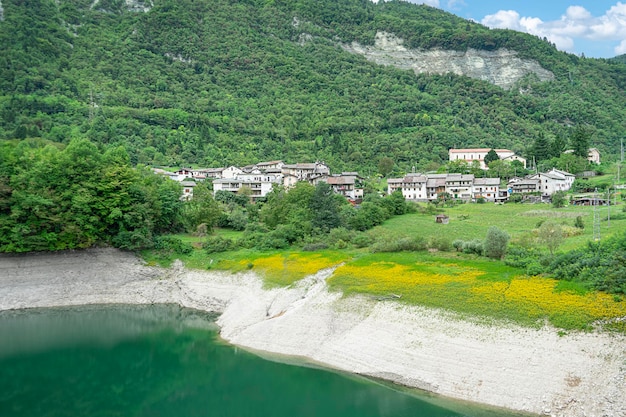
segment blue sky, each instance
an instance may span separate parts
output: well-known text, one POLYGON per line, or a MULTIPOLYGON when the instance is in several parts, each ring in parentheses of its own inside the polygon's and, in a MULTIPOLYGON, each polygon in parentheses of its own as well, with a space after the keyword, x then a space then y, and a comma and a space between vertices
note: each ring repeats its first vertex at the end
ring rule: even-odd
POLYGON ((437 7, 467 19, 471 19, 493 28, 507 28, 530 33, 547 38, 561 50, 579 55, 583 54, 588 57, 607 58, 626 53, 626 0, 619 1, 613 0, 407 0, 414 3, 422 3, 437 7))

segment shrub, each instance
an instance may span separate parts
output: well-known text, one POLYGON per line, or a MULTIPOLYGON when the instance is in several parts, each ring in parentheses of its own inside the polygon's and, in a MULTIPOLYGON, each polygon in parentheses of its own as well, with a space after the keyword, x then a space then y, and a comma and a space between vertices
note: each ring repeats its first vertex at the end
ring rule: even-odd
POLYGON ((181 254, 188 254, 193 252, 193 245, 184 242, 179 238, 171 236, 159 236, 154 238, 154 249, 161 250, 159 251, 181 254))
POLYGON ((236 246, 235 242, 231 239, 226 238, 221 236, 211 236, 206 238, 205 242, 203 244, 203 248, 207 254, 222 252, 225 252, 235 248, 236 246))
POLYGON ((369 246, 374 242, 373 238, 368 235, 369 234, 363 233, 361 233, 357 235, 352 239, 352 243, 358 248, 361 248, 369 246))
POLYGON ((477 204, 484 204, 486 203, 486 199, 483 197, 479 197, 476 201, 477 204))
POLYGON ((436 236, 431 236, 428 243, 428 248, 435 249, 439 251, 446 251, 446 252, 451 250, 453 246, 449 239, 445 236, 438 235, 436 236))
POLYGON ((523 201, 523 197, 522 194, 517 193, 515 194, 511 194, 509 197, 508 201, 514 203, 520 203, 523 201))
POLYGON ((575 227, 582 230, 585 227, 584 224, 582 217, 580 215, 576 217, 574 224, 575 227))
POLYGON ((544 270, 543 266, 540 263, 536 262, 532 262, 527 265, 526 270, 526 274, 530 276, 536 276, 542 274, 544 270))
POLYGON ((401 238, 385 236, 375 242, 370 249, 372 253, 383 252, 419 251, 427 249, 427 243, 423 237, 399 237, 401 238))
POLYGON ((356 236, 356 232, 352 230, 349 230, 343 227, 338 227, 340 228, 331 229, 328 235, 327 241, 332 245, 336 245, 340 240, 346 243, 351 242, 354 237, 356 236))
POLYGON ((316 251, 321 250, 328 249, 329 245, 323 242, 316 242, 314 243, 310 243, 305 245, 302 250, 305 251, 316 251))
POLYGON ((496 259, 502 259, 506 253, 509 239, 511 237, 504 231, 495 226, 491 226, 488 230, 485 238, 484 245, 484 252, 485 256, 496 259))
POLYGON ((553 194, 551 198, 553 207, 557 208, 561 208, 565 206, 566 202, 567 202, 565 192, 563 191, 558 191, 553 194))
POLYGON ((452 246, 456 249, 457 252, 461 252, 463 251, 464 241, 460 239, 457 239, 452 242, 452 246))
POLYGON ((231 228, 238 231, 241 231, 245 229, 248 223, 248 216, 243 210, 238 208, 232 211, 232 212, 228 217, 228 223, 231 228))
POLYGON ((483 243, 481 240, 475 239, 473 240, 464 242, 463 248, 463 252, 469 254, 475 254, 481 256, 482 256, 484 250, 483 243))

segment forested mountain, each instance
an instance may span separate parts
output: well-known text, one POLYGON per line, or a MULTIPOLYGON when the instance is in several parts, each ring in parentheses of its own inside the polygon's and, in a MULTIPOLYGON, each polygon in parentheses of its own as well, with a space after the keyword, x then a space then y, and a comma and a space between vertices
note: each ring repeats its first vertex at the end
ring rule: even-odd
POLYGON ((280 158, 289 162, 323 160, 334 170, 374 171, 380 157, 391 157, 401 170, 430 168, 447 160, 448 147, 507 147, 528 156, 537 136, 566 142, 575 126, 587 126, 592 144, 601 150, 605 160, 616 154, 626 130, 626 65, 616 60, 587 59, 559 52, 546 40, 507 30, 492 30, 431 7, 397 1, 373 3, 365 0, 2 0, 0 26, 0 139, 40 138, 68 144, 71 138, 85 138, 105 148, 124 145, 132 163, 164 165, 195 164, 205 166, 243 164, 280 158), (496 51, 503 48, 535 62, 554 75, 553 81, 541 81, 531 74, 519 80, 513 88, 504 89, 488 82, 454 74, 429 75, 377 64, 343 49, 342 44, 373 45, 379 31, 402 38, 407 48, 496 51))

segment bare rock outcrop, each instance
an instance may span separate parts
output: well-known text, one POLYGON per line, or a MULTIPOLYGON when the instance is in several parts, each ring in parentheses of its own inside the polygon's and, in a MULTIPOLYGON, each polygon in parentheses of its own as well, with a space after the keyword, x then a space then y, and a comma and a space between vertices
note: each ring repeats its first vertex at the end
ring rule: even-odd
POLYGON ((393 66, 397 68, 413 70, 417 74, 422 73, 441 74, 452 73, 490 82, 505 89, 509 89, 519 80, 529 74, 534 74, 542 81, 550 81, 554 79, 554 74, 540 66, 536 61, 519 58, 517 52, 505 49, 499 49, 495 51, 489 51, 470 49, 466 51, 458 51, 438 49, 427 50, 406 48, 403 40, 390 33, 377 32, 374 46, 365 46, 355 42, 351 44, 342 44, 343 49, 349 52, 363 55, 369 60, 381 65, 393 66))

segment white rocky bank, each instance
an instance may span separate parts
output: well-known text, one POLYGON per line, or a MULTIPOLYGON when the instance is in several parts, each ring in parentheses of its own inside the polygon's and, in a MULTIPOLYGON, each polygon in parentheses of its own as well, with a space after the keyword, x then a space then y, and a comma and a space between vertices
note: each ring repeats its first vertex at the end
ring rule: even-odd
POLYGON ((538 414, 567 417, 626 416, 626 337, 596 333, 571 333, 560 337, 555 329, 534 330, 510 325, 498 325, 467 321, 446 312, 357 297, 343 298, 340 294, 328 292, 325 281, 330 272, 323 271, 288 288, 265 290, 255 273, 233 274, 186 270, 179 265, 167 270, 148 267, 132 255, 111 249, 19 256, 0 255, 0 310, 37 307, 109 303, 177 303, 183 306, 222 313, 218 321, 223 338, 237 345, 257 350, 304 357, 349 372, 379 377, 446 396, 538 414))
POLYGON ((404 45, 404 40, 390 33, 380 31, 376 34, 375 43, 371 46, 366 46, 355 42, 341 45, 343 49, 349 52, 362 55, 367 59, 378 64, 392 66, 397 68, 411 70, 418 74, 422 73, 433 74, 443 74, 452 73, 489 82, 508 90, 518 81, 529 74, 533 74, 541 81, 550 81, 555 78, 552 72, 543 68, 537 61, 519 58, 517 52, 505 49, 500 49, 493 51, 470 49, 466 51, 460 51, 437 49, 426 50, 409 48, 404 45))

